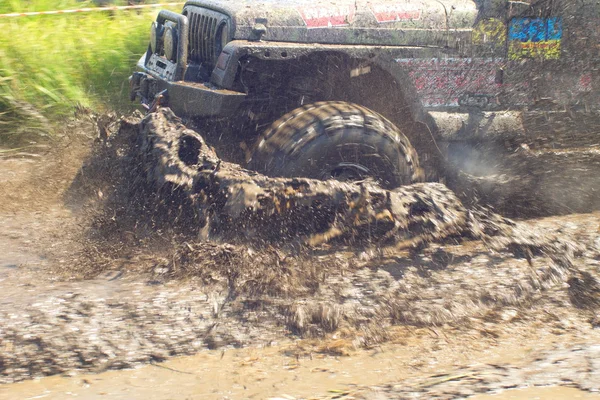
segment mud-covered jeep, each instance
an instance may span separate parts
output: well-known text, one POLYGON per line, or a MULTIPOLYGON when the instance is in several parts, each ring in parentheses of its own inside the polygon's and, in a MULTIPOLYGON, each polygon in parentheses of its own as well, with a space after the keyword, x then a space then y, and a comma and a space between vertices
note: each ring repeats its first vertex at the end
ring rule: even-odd
POLYGON ((430 178, 440 166, 454 165, 475 174, 486 172, 492 162, 476 154, 482 142, 498 143, 509 150, 525 147, 557 147, 580 144, 571 131, 568 141, 553 126, 579 113, 598 109, 598 67, 600 27, 600 6, 596 0, 341 0, 318 2, 295 0, 189 0, 180 14, 163 10, 152 25, 148 50, 138 63, 140 70, 130 78, 132 98, 139 97, 148 109, 167 104, 178 115, 188 119, 217 139, 213 144, 224 153, 235 155, 245 148, 248 167, 272 176, 302 176, 323 179, 334 177, 358 180, 370 175, 389 188, 424 178, 420 164, 430 178))

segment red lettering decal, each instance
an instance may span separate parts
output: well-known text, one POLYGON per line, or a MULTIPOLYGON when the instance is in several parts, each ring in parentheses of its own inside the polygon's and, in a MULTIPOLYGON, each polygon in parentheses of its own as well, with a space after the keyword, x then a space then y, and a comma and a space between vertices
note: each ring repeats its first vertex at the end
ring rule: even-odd
POLYGON ((347 26, 353 21, 355 12, 354 7, 335 7, 331 8, 313 7, 306 7, 297 9, 308 28, 319 28, 328 27, 347 26))
POLYGON ((371 11, 379 23, 416 20, 421 19, 421 10, 413 8, 408 5, 397 4, 393 5, 375 4, 371 4, 370 7, 371 11))

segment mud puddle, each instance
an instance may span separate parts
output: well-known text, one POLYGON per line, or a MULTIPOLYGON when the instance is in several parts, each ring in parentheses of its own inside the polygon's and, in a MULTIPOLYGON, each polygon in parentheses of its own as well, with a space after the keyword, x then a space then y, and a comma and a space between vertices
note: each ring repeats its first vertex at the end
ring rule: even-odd
MULTIPOLYGON (((342 357, 327 356, 319 353, 299 355, 298 350, 312 347, 304 341, 283 341, 266 347, 204 351, 194 356, 174 358, 165 362, 144 366, 134 370, 110 371, 99 374, 78 374, 74 376, 50 377, 8 385, 0 385, 0 399, 24 398, 60 399, 74 397, 85 399, 216 399, 261 399, 268 398, 301 399, 320 399, 343 398, 347 399, 428 398, 454 398, 474 395, 474 399, 550 398, 555 399, 598 398, 598 394, 581 390, 578 386, 592 383, 591 389, 600 389, 597 371, 591 374, 580 362, 571 360, 586 344, 565 351, 560 342, 570 341, 570 345, 587 340, 581 336, 568 333, 561 338, 512 327, 514 335, 505 335, 499 340, 475 339, 464 333, 451 332, 446 329, 430 330, 396 330, 396 343, 384 344, 368 350, 359 350, 342 357), (539 387, 539 385, 567 384, 572 387, 539 387), (543 361, 559 364, 554 368, 543 367, 543 361), (570 368, 562 377, 560 368, 570 368)), ((334 339, 328 345, 335 345, 334 339)))
POLYGON ((55 399, 65 398, 67 394, 81 398, 148 399, 186 398, 191 399, 254 398, 259 399, 288 396, 299 397, 309 397, 320 394, 325 395, 331 390, 347 389, 353 382, 365 384, 380 384, 397 379, 401 370, 396 364, 410 359, 411 350, 402 348, 383 353, 379 350, 359 353, 348 357, 336 358, 315 354, 312 359, 304 357, 300 359, 285 355, 285 350, 294 345, 286 343, 265 348, 204 352, 194 356, 173 359, 166 362, 133 370, 105 373, 97 375, 82 375, 71 378, 53 377, 11 385, 0 386, 0 398, 7 400, 10 396, 55 399))
POLYGON ((575 388, 561 387, 537 387, 533 388, 517 389, 507 390, 499 394, 477 395, 470 398, 472 400, 538 400, 536 399, 555 400, 580 399, 591 400, 600 398, 600 394, 584 392, 575 388))
MULTIPOLYGON (((400 398, 415 394, 424 398, 452 398, 532 385, 562 385, 577 381, 576 387, 590 392, 599 385, 580 354, 600 359, 592 345, 599 342, 600 213, 554 217, 517 224, 493 216, 476 226, 476 219, 446 189, 426 184, 395 193, 395 200, 431 200, 442 208, 423 206, 418 210, 430 213, 410 225, 426 227, 410 249, 388 244, 337 244, 299 251, 296 242, 283 247, 254 243, 249 225, 240 226, 234 241, 225 241, 227 234, 208 236, 195 224, 192 236, 174 222, 190 216, 173 197, 153 197, 125 149, 135 152, 131 139, 105 147, 107 153, 80 169, 85 147, 72 148, 74 157, 50 158, 38 163, 8 161, 0 185, 0 253, 0 397, 61 398, 74 395, 84 398, 203 398, 328 397, 400 398), (569 369, 555 359, 544 376, 529 377, 527 366, 539 367, 537 353, 574 360, 569 369), (498 245, 486 234, 461 236, 456 233, 499 228, 498 245), (564 349, 565 344, 579 344, 584 351, 564 349), (447 216, 463 230, 449 229, 447 216), (99 167, 106 176, 95 175, 90 167, 99 167), (567 370, 576 375, 556 375, 567 370), (109 371, 143 366, 134 370, 109 371)), ((379 214, 350 214, 369 228, 379 214)), ((229 164, 230 177, 221 181, 227 183, 249 174, 229 164)), ((332 184, 339 193, 363 194, 350 186, 332 184)), ((383 192, 369 185, 373 200, 383 192)), ((390 235, 400 239, 401 224, 390 235)), ((352 238, 358 227, 345 232, 352 238)), ((325 188, 311 181, 308 187, 325 188)), ((242 182, 235 188, 249 188, 242 182)))

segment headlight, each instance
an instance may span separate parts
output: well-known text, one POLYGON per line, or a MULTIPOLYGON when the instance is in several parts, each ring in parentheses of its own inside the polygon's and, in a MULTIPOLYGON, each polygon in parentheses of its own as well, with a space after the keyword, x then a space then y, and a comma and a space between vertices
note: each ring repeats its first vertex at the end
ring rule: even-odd
POLYGON ((158 48, 158 42, 160 34, 158 30, 159 30, 159 26, 156 22, 152 22, 150 36, 150 45, 152 53, 156 53, 158 48))
POLYGON ((219 27, 216 37, 216 44, 217 48, 216 51, 217 56, 220 54, 229 41, 229 36, 228 27, 226 23, 222 23, 219 27))
POLYGON ((164 34, 164 40, 163 44, 164 54, 166 58, 172 61, 176 61, 177 53, 177 32, 175 28, 171 26, 166 26, 164 34))

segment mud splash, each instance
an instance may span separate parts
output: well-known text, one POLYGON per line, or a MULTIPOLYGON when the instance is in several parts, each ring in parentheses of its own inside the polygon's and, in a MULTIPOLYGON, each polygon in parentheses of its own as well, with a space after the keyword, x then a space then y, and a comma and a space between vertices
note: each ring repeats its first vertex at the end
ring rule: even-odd
MULTIPOLYGON (((507 147, 497 144, 478 144, 479 158, 474 169, 478 171, 490 169, 487 173, 472 173, 461 171, 450 177, 448 184, 467 205, 484 204, 491 206, 503 215, 520 218, 528 218, 589 212, 600 209, 600 149, 594 140, 591 144, 577 148, 530 148, 525 144, 521 147, 507 147)), ((459 151, 458 155, 468 160, 473 154, 462 155, 459 151)))
MULTIPOLYGON (((493 398, 493 396, 473 396, 479 393, 500 392, 504 390, 502 398, 515 398, 505 390, 529 387, 522 396, 546 393, 543 398, 550 398, 551 390, 544 392, 539 386, 560 385, 565 385, 577 390, 557 389, 553 394, 552 398, 576 398, 587 392, 600 392, 600 378, 598 362, 600 351, 600 346, 579 346, 557 350, 544 354, 539 355, 534 361, 525 367, 518 368, 508 365, 486 366, 478 366, 463 369, 454 374, 443 374, 426 379, 405 380, 401 385, 391 385, 379 388, 353 393, 352 398, 363 399, 374 398, 368 392, 377 391, 377 397, 382 399, 413 398, 447 399, 454 398, 463 398, 471 396, 475 399, 493 398), (560 364, 560 368, 555 367, 560 364)), ((530 397, 515 397, 519 398, 532 398, 530 397)))
MULTIPOLYGON (((474 399, 503 399, 540 397, 556 399, 597 398, 593 391, 598 389, 600 383, 594 365, 597 346, 581 344, 565 347, 557 342, 577 343, 587 338, 592 341, 599 336, 591 330, 565 330, 561 339, 548 334, 552 324, 546 324, 536 331, 519 328, 519 324, 508 324, 499 337, 480 335, 477 340, 469 340, 475 332, 454 332, 445 328, 416 330, 411 333, 406 329, 397 329, 395 344, 385 344, 369 350, 352 351, 344 357, 334 357, 316 353, 297 356, 297 350, 306 346, 305 341, 272 343, 268 347, 203 351, 193 356, 176 358, 128 371, 109 371, 98 374, 78 374, 74 376, 53 377, 10 385, 0 385, 0 399, 44 397, 50 399, 59 399, 69 396, 125 398, 130 399, 169 399, 176 393, 180 397, 192 399, 253 398, 326 399, 425 398, 462 398, 475 394, 474 399)), ((321 341, 321 345, 335 346, 338 340, 321 341)))
POLYGON ((265 177, 220 160, 196 132, 189 131, 166 109, 142 119, 135 117, 106 123, 92 152, 63 199, 79 216, 84 235, 71 235, 73 253, 68 256, 49 253, 48 268, 67 277, 89 278, 78 283, 50 281, 34 284, 35 296, 0 302, 0 318, 5 321, 0 332, 0 380, 8 382, 73 370, 90 371, 129 367, 182 354, 193 354, 203 348, 238 347, 271 342, 279 337, 325 338, 334 335, 344 344, 322 350, 342 354, 350 349, 373 346, 391 339, 392 326, 433 327, 444 325, 467 328, 504 322, 509 309, 514 320, 546 296, 579 307, 593 325, 600 291, 597 278, 598 243, 590 232, 598 231, 598 216, 580 220, 572 231, 535 228, 534 224, 516 223, 484 210, 469 210, 441 184, 419 184, 388 192, 370 182, 351 184, 265 177))
MULTIPOLYGON (((73 192, 80 192, 82 177, 86 178, 85 186, 104 193, 103 209, 112 213, 112 219, 132 220, 134 229, 142 222, 141 213, 154 224, 162 219, 168 226, 189 229, 195 234, 232 239, 242 239, 246 242, 291 242, 312 247, 338 239, 355 244, 367 243, 382 246, 392 244, 399 250, 415 248, 454 237, 465 237, 487 240, 494 236, 513 237, 511 244, 505 241, 504 246, 522 246, 525 252, 539 251, 548 253, 556 240, 545 238, 536 243, 536 236, 516 227, 513 222, 486 211, 468 211, 451 191, 441 184, 433 183, 408 185, 394 190, 384 190, 372 182, 344 183, 333 180, 323 181, 300 178, 270 178, 221 160, 197 132, 187 129, 169 109, 160 109, 141 120, 137 118, 122 119, 118 129, 109 136, 93 155, 87 173, 85 167, 73 186, 73 192), (111 182, 106 193, 100 188, 111 182)), ((564 253, 565 246, 555 253, 564 253)))

